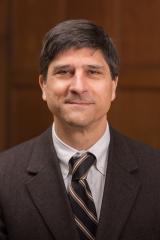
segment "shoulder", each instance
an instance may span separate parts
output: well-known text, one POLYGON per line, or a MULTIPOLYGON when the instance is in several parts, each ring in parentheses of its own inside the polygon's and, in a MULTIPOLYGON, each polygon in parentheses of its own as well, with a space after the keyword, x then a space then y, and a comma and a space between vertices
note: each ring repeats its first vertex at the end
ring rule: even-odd
POLYGON ((133 154, 145 155, 150 156, 148 155, 155 156, 159 156, 160 158, 160 150, 156 149, 153 147, 149 145, 143 143, 137 140, 131 138, 119 132, 111 127, 110 129, 111 133, 111 140, 113 141, 114 145, 118 147, 123 148, 132 152, 133 152, 133 154))
POLYGON ((0 153, 0 169, 9 163, 9 164, 11 167, 13 163, 15 165, 19 163, 20 161, 21 165, 27 161, 32 154, 33 151, 35 151, 35 148, 40 150, 43 145, 43 144, 45 141, 49 141, 50 138, 51 140, 51 128, 48 128, 47 130, 40 135, 36 137, 22 143, 15 146, 0 153))
POLYGON ((132 172, 134 173, 138 173, 138 176, 141 181, 141 183, 148 187, 151 186, 155 189, 159 189, 160 181, 160 151, 148 145, 135 140, 128 137, 111 128, 111 141, 110 150, 112 154, 112 161, 120 166, 124 169, 130 170, 135 169, 137 170, 132 172))
POLYGON ((147 171, 148 172, 153 173, 154 171, 158 171, 160 175, 160 150, 153 148, 153 147, 130 138, 120 133, 116 130, 112 128, 111 129, 111 145, 112 151, 116 151, 116 156, 121 155, 121 158, 126 159, 126 163, 131 162, 131 159, 135 162, 137 163, 139 168, 147 171))

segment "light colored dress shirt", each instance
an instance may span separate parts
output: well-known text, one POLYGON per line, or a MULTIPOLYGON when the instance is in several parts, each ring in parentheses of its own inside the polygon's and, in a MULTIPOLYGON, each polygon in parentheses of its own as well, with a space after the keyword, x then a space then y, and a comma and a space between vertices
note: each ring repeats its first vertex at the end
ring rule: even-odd
POLYGON ((108 151, 110 139, 110 135, 108 123, 105 131, 102 137, 93 145, 89 148, 90 149, 80 151, 68 145, 61 140, 57 135, 55 131, 54 125, 53 123, 52 131, 53 143, 58 157, 60 161, 60 166, 62 174, 67 191, 68 193, 68 189, 71 182, 71 177, 72 177, 69 171, 69 161, 72 156, 76 153, 81 153, 85 151, 88 151, 95 155, 97 160, 95 164, 90 168, 87 177, 87 181, 91 190, 95 205, 98 219, 99 219, 102 200, 105 182, 106 173, 108 158, 108 151))

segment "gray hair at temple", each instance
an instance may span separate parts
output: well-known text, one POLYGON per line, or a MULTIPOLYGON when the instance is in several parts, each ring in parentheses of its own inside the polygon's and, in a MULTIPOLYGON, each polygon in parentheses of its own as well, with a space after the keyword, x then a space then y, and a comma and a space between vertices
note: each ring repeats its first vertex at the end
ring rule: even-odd
POLYGON ((62 22, 58 24, 48 32, 46 34, 43 40, 43 44, 40 56, 40 63, 39 70, 41 75, 46 79, 49 65, 56 56, 61 53, 72 48, 77 49, 86 48, 84 47, 95 49, 100 49, 109 67, 112 79, 115 80, 118 75, 119 71, 119 57, 116 49, 111 39, 108 35, 103 29, 103 28, 88 20, 80 19, 75 20, 69 20, 62 22))

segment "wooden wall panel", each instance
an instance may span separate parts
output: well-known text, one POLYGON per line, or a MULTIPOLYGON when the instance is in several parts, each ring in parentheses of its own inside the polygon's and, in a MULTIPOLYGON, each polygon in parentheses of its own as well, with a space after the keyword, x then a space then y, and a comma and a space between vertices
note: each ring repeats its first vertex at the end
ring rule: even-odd
POLYGON ((154 88, 156 92, 158 88, 160 91, 160 68, 150 68, 146 66, 146 67, 141 68, 137 66, 137 70, 136 68, 134 69, 125 67, 125 69, 124 69, 120 72, 119 81, 120 86, 132 88, 138 87, 141 88, 151 88, 153 91, 153 87, 154 88))
POLYGON ((116 26, 117 14, 118 4, 116 0, 109 1, 101 0, 97 1, 89 0, 83 0, 79 1, 69 0, 67 6, 67 18, 71 19, 75 19, 78 18, 82 19, 82 18, 91 20, 95 22, 100 25, 102 25, 105 29, 109 31, 112 36, 115 36, 116 34, 116 30, 117 24, 116 26))
POLYGON ((10 120, 8 133, 9 137, 8 142, 9 147, 34 136, 41 132, 46 127, 50 124, 49 115, 47 108, 41 100, 38 79, 38 67, 39 57, 43 35, 59 21, 65 18, 66 7, 65 9, 66 0, 49 0, 44 5, 44 1, 33 0, 35 1, 30 0, 23 2, 19 0, 12 0, 12 5, 11 14, 12 22, 10 23, 11 33, 11 56, 10 60, 11 64, 10 83, 10 96, 8 96, 10 108, 9 114, 10 120))
POLYGON ((10 130, 10 140, 9 145, 11 146, 21 142, 35 136, 39 133, 40 133, 48 127, 51 123, 52 118, 46 106, 45 102, 42 101, 41 96, 41 92, 42 91, 34 89, 20 88, 19 89, 15 89, 12 91, 11 102, 11 109, 10 130))
POLYGON ((8 7, 7 1, 3 0, 1 0, 0 15, 0 35, 4 34, 6 31, 6 26, 7 12, 7 5, 8 7))
POLYGON ((28 1, 14 0, 8 1, 2 0, 2 7, 0 10, 0 49, 2 53, 0 57, 0 70, 1 86, 0 93, 3 101, 0 101, 0 130, 3 135, 0 140, 8 139, 4 146, 8 147, 27 139, 41 132, 50 122, 50 116, 47 109, 41 100, 40 93, 38 86, 38 62, 42 38, 45 32, 49 30, 55 24, 65 19, 82 18, 90 19, 103 26, 110 34, 118 47, 121 58, 121 71, 119 81, 119 88, 118 97, 111 110, 110 117, 114 126, 124 132, 131 137, 137 138, 158 147, 160 134, 159 125, 160 114, 158 105, 160 93, 160 50, 159 46, 160 38, 160 31, 158 23, 160 19, 159 11, 160 5, 158 0, 149 1, 105 0, 83 0, 79 1, 69 0, 48 0, 45 2, 41 0, 26 0, 28 1), (7 129, 5 126, 7 118, 7 129), (150 132, 145 130, 150 128, 150 132))
POLYGON ((127 135, 140 140, 145 143, 150 144, 160 149, 160 126, 159 122, 160 118, 160 109, 159 105, 160 101, 160 90, 155 91, 154 89, 144 89, 134 88, 136 89, 130 88, 131 89, 125 88, 120 88, 117 94, 117 98, 113 104, 110 115, 110 120, 113 126, 120 130, 127 135))
POLYGON ((22 79, 20 78, 26 73, 31 75, 29 79, 24 78, 25 84, 32 83, 32 77, 33 73, 38 73, 38 64, 43 34, 56 24, 60 20, 65 18, 65 0, 48 0, 46 4, 43 1, 35 0, 34 1, 30 0, 24 2, 20 0, 13 0, 13 8, 12 13, 13 17, 12 28, 12 71, 14 76, 14 83, 21 83, 22 79))
POLYGON ((3 150, 6 145, 6 137, 7 139, 6 132, 7 123, 6 112, 6 107, 7 103, 6 101, 7 81, 7 37, 8 39, 7 30, 7 24, 8 6, 8 2, 4 0, 1 1, 0 14, 0 151, 2 148, 3 150))
POLYGON ((81 18, 85 18, 91 20, 93 20, 100 24, 104 23, 103 22, 104 12, 104 4, 103 6, 104 1, 101 0, 97 1, 87 0, 89 1, 84 0, 78 1, 70 0, 69 2, 68 0, 67 13, 68 18, 72 19, 81 18), (100 16, 101 14, 101 18, 100 16))
POLYGON ((158 0, 151 1, 129 1, 125 0, 123 1, 118 1, 117 13, 116 30, 117 34, 116 34, 121 61, 121 70, 119 80, 119 93, 116 101, 110 114, 110 117, 115 127, 129 136, 150 144, 157 147, 160 147, 160 129, 159 125, 160 115, 160 109, 159 105, 160 99, 160 50, 159 46, 160 38, 160 30, 157 23, 160 21, 159 8, 160 10, 160 4, 158 0))
POLYGON ((160 15, 159 13, 160 9, 160 1, 158 0, 148 1, 144 0, 138 1, 134 1, 122 0, 120 7, 120 16, 119 22, 120 26, 121 42, 121 52, 122 60, 123 64, 134 66, 139 66, 144 65, 148 67, 156 67, 160 65, 160 49, 159 45, 160 41, 160 27, 159 29, 160 15))
POLYGON ((4 48, 5 44, 3 40, 0 40, 0 74, 0 149, 3 149, 6 143, 6 89, 7 91, 6 86, 6 64, 5 66, 6 60, 6 56, 4 48))

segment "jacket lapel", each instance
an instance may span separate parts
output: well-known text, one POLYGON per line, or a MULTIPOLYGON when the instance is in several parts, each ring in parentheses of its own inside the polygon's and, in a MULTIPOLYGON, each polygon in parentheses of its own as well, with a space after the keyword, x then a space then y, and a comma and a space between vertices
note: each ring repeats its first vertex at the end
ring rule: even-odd
POLYGON ((106 180, 104 191, 104 195, 101 210, 101 212, 96 240, 108 239, 111 240, 118 240, 121 232, 129 215, 132 208, 137 195, 140 188, 140 184, 138 178, 138 168, 137 163, 133 156, 133 155, 128 147, 127 141, 122 137, 111 129, 111 137, 110 148, 107 171, 106 180))
MULTIPOLYGON (((27 170, 31 176, 31 180, 26 184, 29 194, 43 219, 56 240, 67 240, 69 239, 78 240, 78 236, 74 222, 66 191, 60 169, 57 157, 52 143, 51 128, 46 133, 41 136, 34 147, 30 162, 27 170)), ((138 178, 138 168, 136 160, 128 147, 127 141, 113 130, 111 130, 111 139, 109 156, 104 194, 96 240, 108 239, 111 240, 118 240, 122 230, 133 206, 137 195, 140 188, 140 184, 138 178)))
POLYGON ((72 211, 71 211, 66 191, 63 179, 61 173, 59 165, 58 160, 54 151, 51 134, 51 129, 49 129, 39 140, 34 148, 34 149, 28 169, 29 174, 32 176, 31 180, 26 184, 28 191, 33 202, 37 208, 40 214, 49 228, 55 239, 58 240, 78 239, 77 233, 73 222, 72 211))

